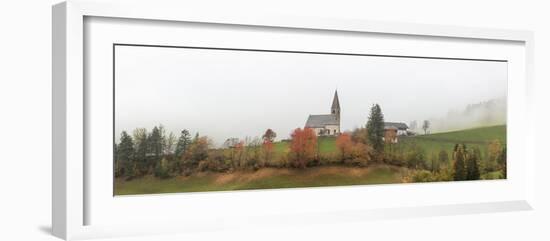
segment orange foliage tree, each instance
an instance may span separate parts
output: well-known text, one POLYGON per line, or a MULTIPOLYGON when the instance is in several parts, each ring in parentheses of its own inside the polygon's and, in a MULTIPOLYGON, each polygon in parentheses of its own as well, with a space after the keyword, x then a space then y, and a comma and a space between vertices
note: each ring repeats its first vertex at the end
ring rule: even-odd
POLYGON ((349 133, 342 133, 336 140, 336 146, 339 151, 341 155, 341 160, 343 161, 349 157, 351 153, 353 146, 353 144, 351 136, 349 133))
POLYGON ((296 128, 291 135, 291 139, 290 152, 293 162, 294 166, 302 168, 306 168, 307 162, 313 160, 315 157, 317 142, 317 137, 314 132, 312 128, 303 128, 305 129, 296 128))

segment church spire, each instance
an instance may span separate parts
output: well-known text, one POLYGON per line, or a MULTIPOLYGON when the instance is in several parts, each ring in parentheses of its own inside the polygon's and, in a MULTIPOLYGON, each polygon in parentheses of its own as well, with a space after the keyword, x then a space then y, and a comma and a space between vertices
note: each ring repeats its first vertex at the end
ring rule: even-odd
POLYGON ((336 89, 334 96, 331 108, 331 114, 336 115, 337 115, 338 120, 340 117, 340 108, 338 94, 336 89))

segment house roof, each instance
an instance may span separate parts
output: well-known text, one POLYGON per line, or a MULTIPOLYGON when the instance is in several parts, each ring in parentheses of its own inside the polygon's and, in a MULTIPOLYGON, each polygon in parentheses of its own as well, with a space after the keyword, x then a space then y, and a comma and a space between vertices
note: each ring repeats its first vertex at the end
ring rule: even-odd
POLYGON ((408 128, 408 127, 405 123, 397 122, 384 122, 384 129, 391 129, 393 126, 393 128, 397 128, 399 130, 407 130, 408 128))
POLYGON ((326 115, 309 115, 305 127, 308 128, 323 128, 327 125, 339 125, 339 122, 336 115, 333 115, 330 114, 326 115))

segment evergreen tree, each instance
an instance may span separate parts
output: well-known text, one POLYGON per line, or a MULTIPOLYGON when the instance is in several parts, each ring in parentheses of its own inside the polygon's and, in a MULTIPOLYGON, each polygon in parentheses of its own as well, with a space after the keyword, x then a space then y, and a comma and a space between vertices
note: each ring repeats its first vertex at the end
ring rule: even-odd
POLYGON ((119 163, 119 167, 123 170, 121 174, 128 176, 132 176, 134 175, 133 171, 134 145, 132 138, 126 131, 121 132, 120 142, 116 149, 117 153, 116 154, 116 159, 119 163))
POLYGON ((152 130, 152 131, 148 138, 148 142, 150 149, 151 154, 155 159, 155 161, 160 160, 162 154, 164 149, 164 143, 162 133, 162 127, 158 128, 160 127, 155 126, 152 130))
POLYGON ((191 143, 191 139, 190 134, 188 130, 184 129, 185 130, 182 130, 176 146, 175 154, 178 159, 188 150, 189 146, 191 143))
POLYGON ((147 168, 147 163, 148 145, 147 136, 148 138, 147 130, 144 128, 138 128, 133 131, 134 147, 135 151, 134 156, 137 171, 139 171, 141 175, 142 174, 146 173, 148 171, 147 168))
POLYGON ((467 169, 466 180, 479 180, 480 178, 480 174, 478 161, 480 158, 479 159, 479 154, 480 152, 478 148, 474 148, 474 151, 468 157, 468 159, 466 167, 467 169))
POLYGON ((383 140, 384 134, 384 117, 380 107, 378 104, 372 106, 366 127, 367 129, 367 139, 374 149, 380 154, 384 149, 384 144, 383 140))
POLYGON ((467 172, 465 164, 465 146, 463 145, 456 145, 454 155, 453 155, 455 159, 454 170, 454 179, 455 181, 459 181, 466 180, 467 172))

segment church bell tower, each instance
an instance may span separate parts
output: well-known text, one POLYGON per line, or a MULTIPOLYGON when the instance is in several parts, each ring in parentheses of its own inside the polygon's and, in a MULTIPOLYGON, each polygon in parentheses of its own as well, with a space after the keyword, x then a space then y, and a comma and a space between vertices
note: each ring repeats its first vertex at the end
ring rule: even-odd
POLYGON ((336 115, 336 117, 338 120, 339 122, 340 118, 340 108, 338 96, 337 90, 336 89, 334 96, 331 108, 331 113, 332 115, 336 115))

